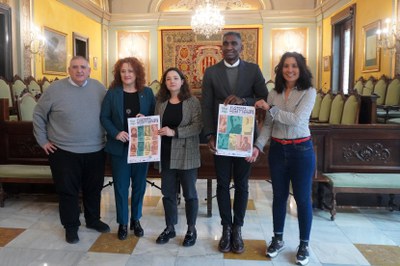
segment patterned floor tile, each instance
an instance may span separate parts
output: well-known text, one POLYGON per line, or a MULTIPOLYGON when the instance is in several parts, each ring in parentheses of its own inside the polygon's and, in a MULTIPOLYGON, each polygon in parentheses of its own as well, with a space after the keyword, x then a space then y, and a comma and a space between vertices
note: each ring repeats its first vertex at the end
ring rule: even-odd
POLYGON ((363 255, 368 261, 372 265, 383 265, 387 266, 396 265, 400 265, 400 246, 377 245, 355 244, 357 248, 363 255))
POLYGON ((5 246, 19 235, 23 232, 25 231, 25 229, 15 228, 0 228, 0 247, 4 247, 5 246))
POLYGON ((127 239, 122 241, 117 238, 117 234, 113 233, 107 233, 105 234, 101 234, 99 237, 91 247, 88 251, 95 252, 115 253, 122 254, 131 254, 136 246, 139 240, 140 239, 132 235, 128 235, 127 239))
POLYGON ((231 252, 227 253, 224 253, 224 259, 241 260, 253 260, 266 261, 271 259, 267 258, 265 254, 266 246, 265 240, 244 240, 245 247, 245 251, 241 254, 236 254, 231 252))

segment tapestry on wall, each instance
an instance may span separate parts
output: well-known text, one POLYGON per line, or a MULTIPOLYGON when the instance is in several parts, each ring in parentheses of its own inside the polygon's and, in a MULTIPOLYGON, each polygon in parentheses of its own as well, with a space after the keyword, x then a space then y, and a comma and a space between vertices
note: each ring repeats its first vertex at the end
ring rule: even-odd
POLYGON ((161 30, 162 48, 162 68, 163 72, 170 67, 178 67, 186 76, 190 87, 195 94, 201 94, 201 82, 206 68, 219 62, 222 58, 221 46, 222 44, 222 37, 225 32, 231 31, 235 31, 241 34, 243 46, 243 50, 240 57, 244 60, 249 62, 258 63, 259 28, 248 28, 244 29, 229 29, 223 30, 221 34, 211 36, 209 40, 200 35, 195 35, 191 29, 176 29, 161 30))

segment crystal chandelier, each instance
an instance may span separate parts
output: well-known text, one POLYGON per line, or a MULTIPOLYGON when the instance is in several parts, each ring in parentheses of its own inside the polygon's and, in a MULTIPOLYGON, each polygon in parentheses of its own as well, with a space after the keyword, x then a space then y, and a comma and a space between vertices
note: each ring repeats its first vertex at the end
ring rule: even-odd
POLYGON ((392 53, 393 55, 396 51, 396 43, 400 38, 399 33, 398 31, 397 33, 395 20, 391 20, 389 18, 385 20, 385 27, 382 29, 378 29, 376 33, 378 38, 377 43, 378 48, 381 48, 392 53))
POLYGON ((210 3, 210 0, 205 0, 204 4, 200 4, 199 6, 195 8, 195 12, 191 20, 191 27, 195 34, 204 35, 208 40, 211 35, 219 33, 223 28, 225 23, 223 15, 221 15, 220 11, 217 5, 210 3))

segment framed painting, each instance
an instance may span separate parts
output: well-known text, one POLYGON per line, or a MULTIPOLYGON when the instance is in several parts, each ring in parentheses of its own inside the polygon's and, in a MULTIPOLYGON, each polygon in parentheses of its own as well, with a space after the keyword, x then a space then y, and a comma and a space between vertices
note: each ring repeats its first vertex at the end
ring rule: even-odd
POLYGON ((272 38, 271 63, 271 79, 274 80, 275 78, 275 66, 278 64, 281 57, 285 52, 297 52, 302 54, 306 58, 308 58, 307 50, 308 32, 308 28, 280 28, 278 29, 272 29, 271 34, 272 38))
POLYGON ((77 33, 73 32, 73 55, 76 56, 82 56, 86 58, 87 59, 89 59, 89 38, 81 35, 77 33))
POLYGON ((66 75, 67 73, 67 43, 66 38, 67 34, 51 29, 47 27, 44 27, 44 35, 47 44, 44 52, 43 59, 43 74, 66 75))
POLYGON ((363 27, 363 37, 364 43, 363 65, 362 72, 372 72, 379 71, 380 67, 380 50, 377 46, 378 38, 377 30, 380 29, 381 22, 378 20, 363 27))

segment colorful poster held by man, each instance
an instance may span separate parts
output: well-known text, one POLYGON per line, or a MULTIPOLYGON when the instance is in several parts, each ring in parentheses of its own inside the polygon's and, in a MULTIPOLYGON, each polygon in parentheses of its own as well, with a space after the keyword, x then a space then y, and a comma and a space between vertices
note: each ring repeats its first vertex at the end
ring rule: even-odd
POLYGON ((129 142, 128 163, 154 162, 160 160, 160 149, 161 139, 158 133, 160 126, 160 117, 158 116, 154 116, 131 118, 128 119, 128 128, 130 137, 129 142))
POLYGON ((250 106, 227 105, 219 104, 219 110, 218 125, 216 145, 218 155, 241 157, 246 157, 251 156, 252 152, 253 144, 254 126, 255 108, 250 106))

